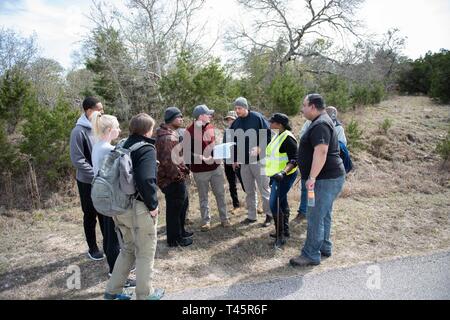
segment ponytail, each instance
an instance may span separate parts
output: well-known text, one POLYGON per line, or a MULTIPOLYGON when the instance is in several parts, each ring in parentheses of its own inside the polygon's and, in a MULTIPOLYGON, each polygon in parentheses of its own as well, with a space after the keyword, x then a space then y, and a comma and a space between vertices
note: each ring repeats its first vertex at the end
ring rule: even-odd
POLYGON ((91 123, 92 123, 93 133, 96 139, 100 139, 102 137, 106 134, 108 129, 120 128, 119 127, 119 123, 116 117, 111 115, 106 115, 102 114, 98 111, 96 111, 92 114, 91 123))
POLYGON ((93 133, 96 138, 98 138, 102 136, 101 123, 100 124, 102 116, 101 112, 97 111, 96 111, 92 113, 91 121, 92 125, 93 133))

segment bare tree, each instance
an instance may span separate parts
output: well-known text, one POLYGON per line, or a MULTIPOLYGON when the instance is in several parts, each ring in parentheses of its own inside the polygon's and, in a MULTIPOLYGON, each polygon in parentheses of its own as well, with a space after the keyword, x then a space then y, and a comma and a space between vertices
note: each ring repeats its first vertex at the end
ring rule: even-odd
POLYGON ((358 37, 359 21, 354 19, 355 11, 364 0, 303 0, 304 10, 296 9, 292 1, 288 0, 238 0, 238 2, 251 12, 257 12, 259 16, 248 31, 244 25, 227 39, 236 49, 246 51, 254 47, 275 51, 281 40, 285 45, 287 50, 278 58, 281 66, 292 60, 303 58, 318 57, 334 63, 339 63, 330 50, 338 35, 344 43, 348 36, 358 37))
POLYGON ((22 69, 28 66, 36 57, 38 53, 38 48, 36 42, 36 35, 26 38, 21 36, 21 35, 10 29, 0 28, 0 75, 4 74, 5 71, 16 67, 22 69))
POLYGON ((127 6, 132 10, 133 18, 128 20, 130 26, 128 35, 129 34, 136 51, 136 55, 147 70, 151 70, 153 76, 159 79, 166 73, 167 65, 172 62, 176 54, 189 48, 193 42, 190 38, 194 33, 201 34, 198 30, 199 26, 194 25, 193 20, 195 14, 203 7, 205 0, 175 0, 171 1, 157 0, 128 0, 127 6))
POLYGON ((55 60, 43 58, 39 58, 33 62, 27 70, 27 73, 31 80, 34 86, 38 100, 41 105, 45 105, 51 108, 55 107, 58 100, 61 95, 64 82, 63 77, 64 68, 55 60))

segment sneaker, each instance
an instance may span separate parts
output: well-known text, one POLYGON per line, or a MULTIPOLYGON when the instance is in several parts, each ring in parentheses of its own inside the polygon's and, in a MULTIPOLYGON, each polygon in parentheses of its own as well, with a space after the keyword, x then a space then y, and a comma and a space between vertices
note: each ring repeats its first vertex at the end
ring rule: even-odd
POLYGON ((161 288, 156 288, 152 294, 147 297, 147 300, 159 300, 164 296, 165 290, 161 288))
POLYGON ((136 280, 132 279, 127 279, 125 283, 124 288, 132 288, 136 287, 136 280))
POLYGON ((131 300, 131 296, 126 294, 120 293, 122 294, 110 294, 106 292, 104 294, 104 300, 131 300))
POLYGON ((92 260, 96 261, 100 261, 104 259, 105 257, 106 256, 102 252, 97 249, 98 250, 94 251, 89 250, 88 253, 88 257, 92 260))
POLYGON ((241 224, 246 225, 247 225, 257 222, 257 220, 254 220, 247 218, 241 222, 241 224))
POLYGON ((311 266, 315 266, 320 264, 320 262, 315 262, 305 257, 301 256, 300 256, 298 257, 297 257, 290 259, 290 265, 296 267, 302 267, 311 266))
POLYGON ((183 238, 192 238, 194 234, 193 232, 184 232, 182 235, 183 238))
POLYGON ((211 227, 209 222, 201 226, 201 228, 200 228, 202 232, 204 232, 209 231, 211 227))
POLYGON ((190 238, 181 238, 181 239, 174 242, 167 243, 169 247, 175 247, 179 246, 184 247, 191 245, 193 242, 194 241, 190 238))
POLYGON ((221 223, 222 227, 227 228, 231 227, 231 224, 229 220, 226 220, 221 223))
POLYGON ((286 244, 286 239, 281 238, 277 240, 274 243, 274 247, 276 248, 280 248, 286 244))
POLYGON ((271 225, 272 223, 273 218, 270 216, 266 215, 266 218, 263 224, 262 223, 262 227, 267 227, 271 225))

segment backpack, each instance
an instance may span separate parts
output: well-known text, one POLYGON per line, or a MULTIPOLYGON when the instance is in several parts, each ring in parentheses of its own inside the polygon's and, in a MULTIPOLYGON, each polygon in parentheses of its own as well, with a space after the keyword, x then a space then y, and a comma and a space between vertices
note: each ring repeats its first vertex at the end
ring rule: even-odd
POLYGON ((91 196, 93 204, 97 212, 109 217, 113 217, 124 213, 133 206, 133 202, 135 198, 136 191, 133 175, 133 169, 130 154, 135 151, 146 145, 152 146, 150 143, 141 141, 133 145, 128 149, 123 147, 125 140, 122 140, 103 160, 99 172, 94 178, 92 185, 91 196))
POLYGON ((353 166, 349 151, 345 144, 341 141, 338 141, 340 150, 340 156, 343 161, 344 166, 346 173, 349 173, 353 168, 353 166))

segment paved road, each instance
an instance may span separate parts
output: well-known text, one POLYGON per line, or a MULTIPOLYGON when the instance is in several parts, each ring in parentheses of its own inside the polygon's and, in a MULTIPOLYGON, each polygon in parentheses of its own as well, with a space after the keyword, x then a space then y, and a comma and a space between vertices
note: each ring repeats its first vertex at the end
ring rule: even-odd
POLYGON ((216 287, 188 290, 174 294, 169 294, 163 299, 168 300, 178 299, 183 300, 230 300, 243 299, 260 300, 285 299, 289 300, 312 299, 441 299, 450 300, 450 251, 427 256, 407 258, 384 262, 374 265, 363 265, 316 274, 297 276, 260 283, 248 284, 238 284, 227 287, 216 287))

